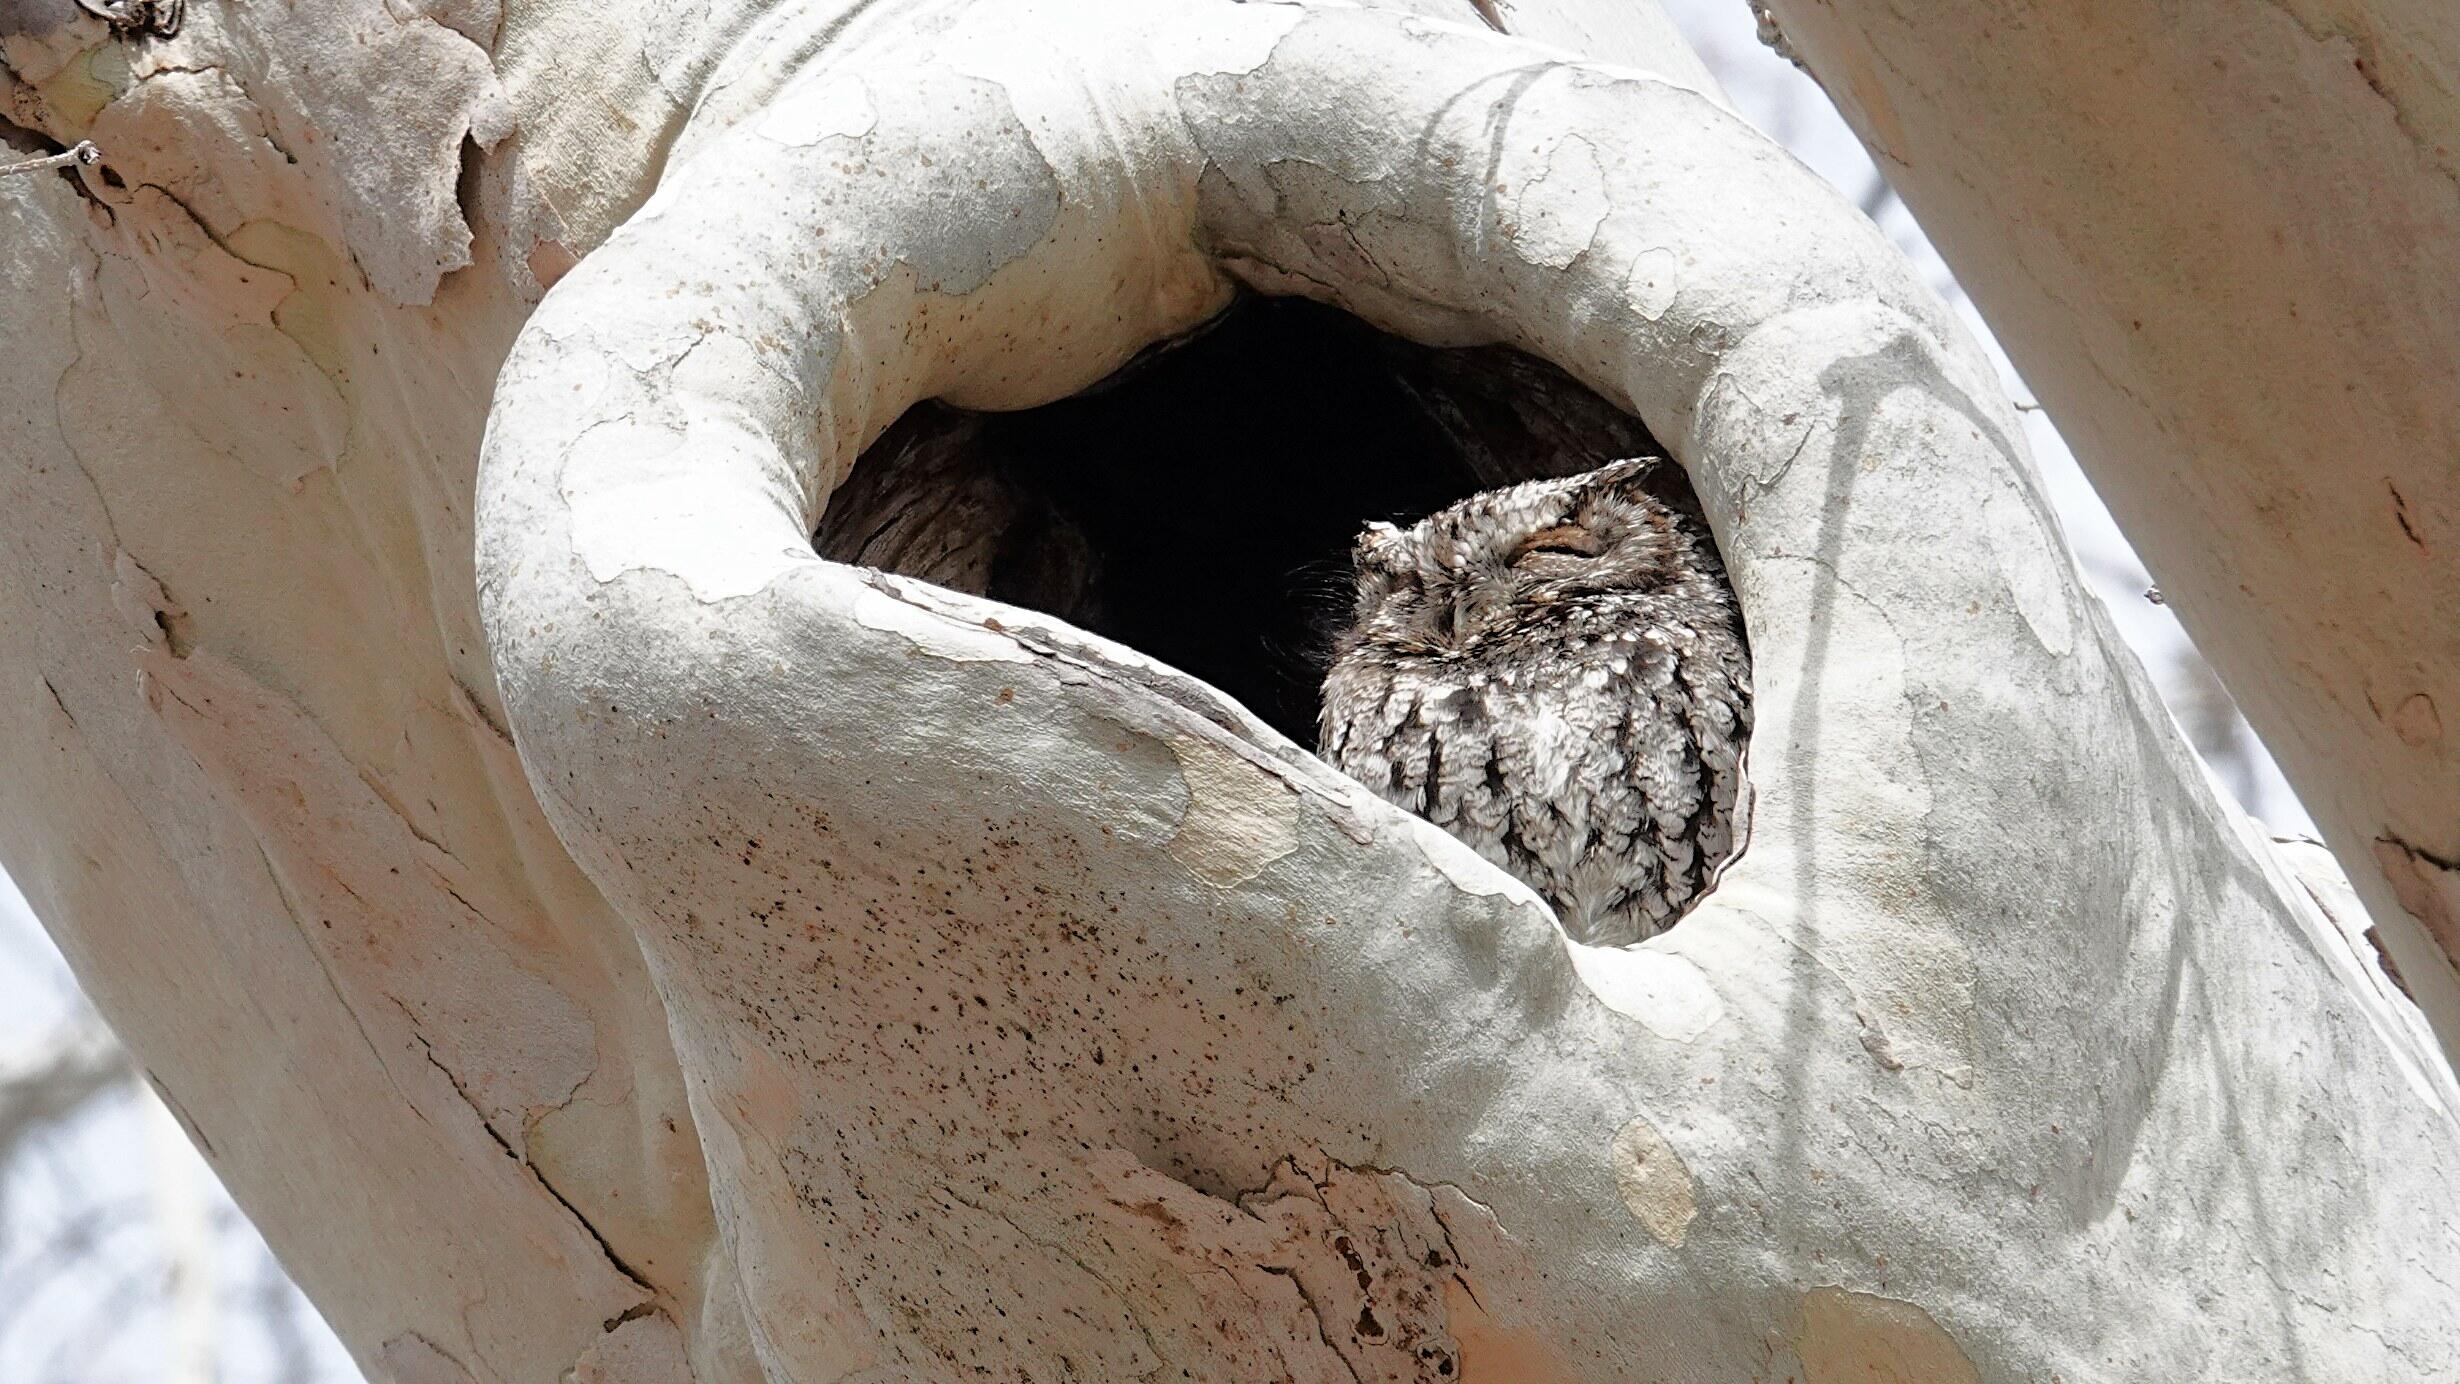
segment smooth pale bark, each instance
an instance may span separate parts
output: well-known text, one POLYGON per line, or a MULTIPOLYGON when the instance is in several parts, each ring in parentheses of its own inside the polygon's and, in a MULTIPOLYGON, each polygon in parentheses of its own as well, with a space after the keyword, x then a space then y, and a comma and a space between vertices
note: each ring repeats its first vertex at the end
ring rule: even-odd
POLYGON ((241 4, 196 9, 175 41, 125 46, 63 5, 0 35, 18 125, 102 144, 115 178, 7 184, 0 437, 0 849, 103 1008, 363 1364, 394 1380, 955 1378, 962 1362, 1050 1377, 1544 1378, 2414 1375, 2460 1352, 2451 1079, 2350 938, 2211 790, 2065 560, 1988 367, 1864 222, 1719 109, 1655 16, 1520 7, 1661 76, 1581 67, 1476 30, 1274 6, 437 7, 241 4), (1422 340, 1515 342, 1645 415, 1691 469, 1735 574, 1760 657, 1754 841, 1708 908, 1634 952, 1570 948, 1527 892, 1173 673, 1045 619, 818 562, 806 539, 831 480, 912 397, 1012 406, 1062 393, 1222 303, 1236 280, 1321 296, 1422 340))
POLYGON ((2460 1048, 2460 619, 2460 387, 2460 31, 2447 0, 2198 0, 2160 5, 2059 0, 1893 6, 1859 0, 1769 0, 1790 47, 1835 99, 2024 372, 2180 617, 2272 750, 2366 901, 2386 952, 2452 1052, 2460 1048))

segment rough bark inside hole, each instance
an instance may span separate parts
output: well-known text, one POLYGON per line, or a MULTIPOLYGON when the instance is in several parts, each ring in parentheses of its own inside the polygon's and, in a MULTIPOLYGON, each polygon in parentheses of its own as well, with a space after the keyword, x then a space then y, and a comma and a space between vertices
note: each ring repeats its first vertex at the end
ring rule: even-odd
MULTIPOLYGON (((1335 310, 1295 299, 1248 298, 1188 339, 1157 347, 1090 391, 1031 411, 977 415, 930 403, 912 410, 866 452, 829 505, 814 544, 829 559, 891 570, 1053 614, 1160 658, 1228 693, 1297 742, 1311 746, 1331 634, 1350 603, 1349 545, 1366 521, 1409 523, 1471 492, 1537 477, 1577 473, 1619 458, 1664 454, 1643 424, 1547 363, 1506 348, 1433 349, 1382 334, 1335 310)), ((1695 513, 1698 505, 1678 465, 1657 469, 1660 498, 1695 513)))

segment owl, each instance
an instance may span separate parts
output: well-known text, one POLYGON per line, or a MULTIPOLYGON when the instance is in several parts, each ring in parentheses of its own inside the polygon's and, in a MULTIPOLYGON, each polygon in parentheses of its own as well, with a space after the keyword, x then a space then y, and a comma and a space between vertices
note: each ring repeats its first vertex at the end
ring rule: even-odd
POLYGON ((1701 892, 1735 846, 1734 817, 1750 714, 1749 658, 1735 600, 1703 526, 1644 489, 1653 458, 1475 494, 1405 529, 1370 523, 1354 545, 1355 607, 1337 636, 1322 691, 1320 754, 1382 797, 1442 827, 1546 897, 1575 941, 1625 946, 1665 930, 1701 892))

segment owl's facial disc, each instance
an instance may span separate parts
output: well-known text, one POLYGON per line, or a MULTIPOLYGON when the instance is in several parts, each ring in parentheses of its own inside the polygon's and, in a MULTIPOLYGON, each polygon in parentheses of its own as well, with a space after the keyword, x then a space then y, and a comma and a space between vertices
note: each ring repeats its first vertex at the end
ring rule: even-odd
POLYGON ((1668 513, 1657 502, 1618 483, 1599 486, 1568 498, 1561 520, 1517 534, 1505 557, 1511 580, 1510 601, 1533 611, 1576 605, 1587 599, 1625 597, 1658 589, 1679 567, 1679 536, 1668 513))
POLYGON ((1573 521, 1524 535, 1510 551, 1508 564, 1522 593, 1535 600, 1546 600, 1591 572, 1608 550, 1606 542, 1593 530, 1573 521))
POLYGON ((1518 636, 1534 626, 1568 618, 1589 605, 1658 591, 1682 569, 1685 543, 1670 512, 1639 485, 1647 464, 1624 461, 1581 476, 1536 482, 1470 497, 1403 530, 1378 523, 1360 535, 1355 549, 1360 633, 1397 651, 1464 655, 1490 635, 1518 636))
POLYGON ((1596 558, 1604 552, 1606 546, 1596 533, 1574 521, 1538 531, 1525 536, 1513 549, 1511 562, 1517 568, 1566 559, 1585 561, 1596 558))

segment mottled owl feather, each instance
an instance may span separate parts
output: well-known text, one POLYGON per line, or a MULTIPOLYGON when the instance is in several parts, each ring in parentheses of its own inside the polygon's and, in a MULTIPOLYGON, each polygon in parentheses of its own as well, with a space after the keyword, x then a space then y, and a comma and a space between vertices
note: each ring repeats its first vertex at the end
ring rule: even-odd
POLYGON ((1732 850, 1741 751, 1750 725, 1748 656, 1732 592, 1704 532, 1644 489, 1645 459, 1473 495, 1407 529, 1371 524, 1355 547, 1356 605, 1324 684, 1320 742, 1324 757, 1382 796, 1444 828, 1548 898, 1573 938, 1596 945, 1627 945, 1663 930, 1697 897, 1732 850))

